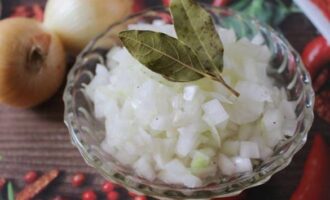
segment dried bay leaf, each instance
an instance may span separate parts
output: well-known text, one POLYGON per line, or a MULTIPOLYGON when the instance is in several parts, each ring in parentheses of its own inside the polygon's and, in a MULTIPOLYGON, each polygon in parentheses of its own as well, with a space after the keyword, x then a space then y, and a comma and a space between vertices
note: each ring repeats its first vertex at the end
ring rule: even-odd
POLYGON ((162 33, 149 31, 130 30, 121 32, 119 36, 123 44, 134 57, 151 70, 162 75, 167 79, 171 81, 182 82, 193 81, 209 75, 204 74, 202 66, 197 56, 194 51, 182 42, 172 37, 162 33))
POLYGON ((162 33, 150 31, 141 31, 133 30, 120 32, 119 36, 123 44, 134 57, 148 68, 153 71, 161 75, 170 81, 179 82, 185 82, 194 81, 204 77, 220 82, 231 92, 236 96, 240 95, 226 83, 221 75, 223 67, 223 46, 210 14, 195 2, 195 0, 173 0, 170 7, 174 22, 175 29, 179 38, 177 39, 162 33))
POLYGON ((192 0, 172 0, 170 6, 171 13, 173 17, 175 29, 178 36, 178 39, 182 41, 192 48, 197 54, 199 59, 204 67, 205 71, 210 73, 215 74, 222 72, 223 66, 223 45, 214 25, 213 19, 209 13, 199 5, 196 1, 192 0))

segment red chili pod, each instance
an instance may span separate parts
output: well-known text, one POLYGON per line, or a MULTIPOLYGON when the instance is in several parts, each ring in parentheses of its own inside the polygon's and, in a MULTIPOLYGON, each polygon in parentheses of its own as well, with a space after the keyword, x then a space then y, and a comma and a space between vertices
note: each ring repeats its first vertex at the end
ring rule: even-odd
POLYGON ((323 36, 318 36, 308 43, 304 49, 302 55, 302 59, 307 69, 311 75, 312 78, 315 79, 317 75, 320 71, 322 67, 326 67, 324 65, 330 62, 330 45, 323 36))
POLYGON ((291 197, 291 200, 326 200, 330 199, 330 191, 328 187, 330 184, 330 159, 329 155, 330 153, 329 148, 325 142, 320 134, 316 134, 313 142, 312 147, 308 155, 307 159, 305 163, 303 175, 298 187, 291 197))

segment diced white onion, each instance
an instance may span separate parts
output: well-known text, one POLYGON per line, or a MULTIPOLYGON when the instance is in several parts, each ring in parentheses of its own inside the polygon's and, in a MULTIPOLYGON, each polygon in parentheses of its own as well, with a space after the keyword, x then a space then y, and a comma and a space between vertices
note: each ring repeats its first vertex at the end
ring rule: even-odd
MULTIPOLYGON (((223 77, 225 81, 239 92, 240 96, 236 98, 220 83, 207 78, 185 83, 172 82, 146 68, 133 57, 126 48, 115 47, 110 50, 107 56, 107 67, 99 64, 96 68, 96 75, 86 87, 85 94, 93 101, 95 116, 100 120, 104 120, 106 133, 101 145, 102 149, 110 154, 122 164, 133 168, 137 175, 151 181, 159 180, 169 184, 177 184, 192 188, 204 185, 204 181, 217 175, 230 176, 239 173, 252 171, 253 167, 250 159, 268 159, 273 153, 273 148, 286 136, 293 136, 297 125, 297 121, 295 113, 295 103, 287 100, 284 89, 274 87, 273 80, 268 77, 266 71, 270 58, 270 51, 266 46, 262 46, 263 41, 258 35, 251 42, 246 38, 242 38, 238 41, 233 30, 217 28, 224 45, 224 66, 223 77)), ((176 37, 173 25, 166 24, 162 21, 156 20, 151 24, 141 24, 129 25, 130 29, 158 31, 176 37)))

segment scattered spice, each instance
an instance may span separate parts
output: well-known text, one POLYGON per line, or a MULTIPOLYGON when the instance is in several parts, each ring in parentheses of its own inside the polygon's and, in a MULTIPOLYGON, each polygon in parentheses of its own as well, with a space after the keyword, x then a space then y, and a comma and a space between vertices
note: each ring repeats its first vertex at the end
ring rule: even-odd
POLYGON ((108 193, 107 196, 107 200, 118 200, 119 198, 119 193, 115 191, 112 191, 108 193))
POLYGON ((53 200, 68 200, 68 199, 62 196, 59 195, 55 197, 54 196, 53 200))
POLYGON ((84 184, 86 179, 85 174, 81 173, 76 173, 72 178, 71 180, 71 184, 75 187, 79 187, 83 185, 84 184))
POLYGON ((105 181, 102 185, 102 190, 104 193, 108 193, 113 191, 114 190, 116 186, 111 182, 107 181, 105 181))
POLYGON ((85 190, 87 191, 83 192, 82 196, 82 200, 95 200, 97 199, 97 195, 96 194, 93 190, 89 189, 90 190, 85 190))
POLYGON ((147 200, 147 197, 145 196, 139 195, 141 196, 136 196, 135 195, 134 200, 147 200))
POLYGON ((30 184, 37 180, 38 176, 37 172, 35 171, 28 171, 24 176, 24 181, 29 184, 30 184))
POLYGON ((6 183, 7 182, 5 178, 0 178, 0 191, 3 189, 6 183))
POLYGON ((130 197, 134 197, 139 196, 135 193, 130 191, 128 193, 130 197))
POLYGON ((51 182, 57 178, 59 174, 59 170, 54 170, 56 169, 52 170, 42 176, 33 183, 25 187, 22 191, 18 193, 16 200, 26 200, 34 198, 37 195, 48 186, 51 182))

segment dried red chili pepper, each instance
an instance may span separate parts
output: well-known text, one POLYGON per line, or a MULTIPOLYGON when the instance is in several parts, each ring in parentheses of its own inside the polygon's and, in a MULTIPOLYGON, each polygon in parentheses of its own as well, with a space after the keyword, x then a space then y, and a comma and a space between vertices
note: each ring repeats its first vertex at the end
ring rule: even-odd
POLYGON ((226 6, 232 1, 230 0, 214 0, 212 4, 214 6, 220 7, 222 6, 226 6))
POLYGON ((316 134, 310 151, 304 166, 304 172, 301 180, 298 187, 291 197, 291 200, 330 200, 330 192, 329 188, 330 182, 330 158, 329 156, 330 152, 328 147, 320 134, 316 134))
POLYGON ((37 195, 44 189, 54 180, 58 177, 59 173, 59 171, 57 170, 52 170, 42 176, 33 183, 27 186, 20 192, 18 194, 16 197, 16 200, 27 200, 32 199, 37 195))
POLYGON ((320 94, 316 95, 315 102, 315 108, 314 106, 315 111, 319 117, 323 119, 327 122, 330 123, 330 91, 328 90, 324 90, 326 91, 322 91, 320 94))
POLYGON ((302 55, 302 59, 313 79, 315 79, 317 75, 317 74, 326 63, 330 62, 330 45, 323 36, 318 36, 308 43, 304 49, 302 55))

